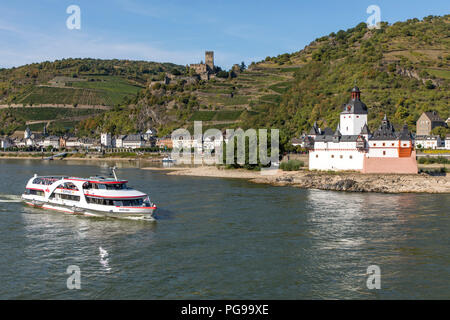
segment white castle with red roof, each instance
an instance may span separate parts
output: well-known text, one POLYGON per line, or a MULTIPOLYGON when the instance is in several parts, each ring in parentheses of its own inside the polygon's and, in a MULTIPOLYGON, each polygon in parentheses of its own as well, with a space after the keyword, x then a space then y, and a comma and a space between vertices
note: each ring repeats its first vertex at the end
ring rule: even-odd
POLYGON ((314 140, 310 146, 309 159, 309 169, 314 170, 353 170, 365 173, 417 173, 417 167, 415 151, 412 137, 406 125, 398 134, 385 115, 379 128, 372 135, 367 124, 368 108, 360 99, 360 90, 356 86, 352 89, 351 98, 344 106, 340 116, 340 123, 334 132, 328 129, 322 131, 315 123, 308 136, 314 140))

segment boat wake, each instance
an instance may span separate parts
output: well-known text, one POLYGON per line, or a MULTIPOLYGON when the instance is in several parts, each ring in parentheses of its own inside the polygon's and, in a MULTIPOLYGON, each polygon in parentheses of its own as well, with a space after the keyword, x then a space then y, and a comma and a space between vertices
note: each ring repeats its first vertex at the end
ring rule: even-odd
POLYGON ((0 203, 17 203, 22 202, 22 200, 20 196, 16 195, 0 194, 0 203))
POLYGON ((118 217, 115 219, 127 220, 140 221, 144 221, 153 222, 157 220, 153 217, 118 217))

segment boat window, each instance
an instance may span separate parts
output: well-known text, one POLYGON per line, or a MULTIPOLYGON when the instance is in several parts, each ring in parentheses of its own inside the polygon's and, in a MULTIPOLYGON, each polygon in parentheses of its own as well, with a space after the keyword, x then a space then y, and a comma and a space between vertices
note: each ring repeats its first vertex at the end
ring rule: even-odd
POLYGON ((111 200, 99 198, 87 197, 86 198, 87 203, 102 205, 113 205, 113 202, 111 200))
POLYGON ((78 189, 73 183, 69 182, 65 183, 60 186, 65 189, 71 190, 78 191, 78 189))
POLYGON ((120 183, 122 184, 108 184, 106 185, 106 189, 111 190, 120 190, 127 189, 127 187, 125 183, 120 183))
POLYGON ((141 206, 144 204, 144 200, 141 198, 137 199, 126 200, 116 201, 115 199, 114 204, 115 206, 132 207, 136 207, 141 206))
POLYGON ((45 196, 44 191, 37 190, 27 189, 27 194, 33 195, 44 196, 45 196))
POLYGON ((64 194, 60 194, 60 198, 62 199, 74 201, 80 201, 80 196, 70 195, 64 194))
POLYGON ((107 189, 105 184, 97 184, 97 188, 100 189, 106 190, 107 189))

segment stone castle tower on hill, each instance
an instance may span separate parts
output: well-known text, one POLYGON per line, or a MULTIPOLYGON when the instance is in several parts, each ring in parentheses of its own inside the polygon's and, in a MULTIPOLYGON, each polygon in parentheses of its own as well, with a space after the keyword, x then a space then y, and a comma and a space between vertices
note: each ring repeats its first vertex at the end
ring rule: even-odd
POLYGON ((189 68, 195 71, 195 73, 199 75, 203 80, 208 80, 215 77, 216 71, 216 69, 214 65, 214 51, 205 51, 205 63, 202 62, 198 64, 190 64, 189 68))

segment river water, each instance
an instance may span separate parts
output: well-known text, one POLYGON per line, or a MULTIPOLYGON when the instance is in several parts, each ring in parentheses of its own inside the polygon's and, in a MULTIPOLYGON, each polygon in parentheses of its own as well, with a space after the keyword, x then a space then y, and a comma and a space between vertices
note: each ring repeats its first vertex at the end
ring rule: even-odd
POLYGON ((172 176, 140 169, 138 163, 120 163, 119 177, 129 180, 131 186, 148 193, 159 208, 156 222, 109 219, 74 216, 26 207, 18 200, 27 181, 35 172, 41 175, 59 174, 77 176, 106 175, 111 163, 95 162, 20 160, 2 160, 0 166, 0 299, 322 299, 450 299, 450 220, 449 215, 450 195, 350 193, 313 190, 253 184, 242 180, 172 176), (70 264, 80 267, 81 289, 68 290, 66 283, 69 275, 65 272, 70 264), (372 264, 380 267, 381 289, 368 290, 367 285, 367 269, 372 264))

